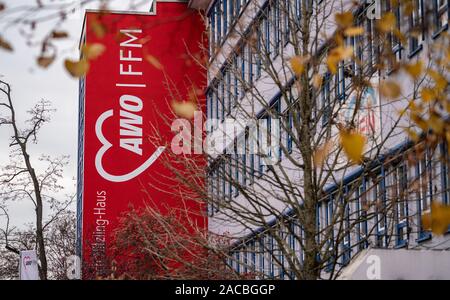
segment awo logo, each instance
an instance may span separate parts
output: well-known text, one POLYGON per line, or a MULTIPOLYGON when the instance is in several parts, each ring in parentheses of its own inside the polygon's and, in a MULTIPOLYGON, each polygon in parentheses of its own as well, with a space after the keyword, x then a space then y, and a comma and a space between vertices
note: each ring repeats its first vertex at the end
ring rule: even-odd
MULTIPOLYGON (((138 97, 130 95, 124 95, 120 97, 120 108, 119 112, 120 120, 120 147, 136 155, 143 156, 142 145, 143 133, 142 128, 143 120, 141 114, 143 107, 143 101, 138 97)), ((95 158, 95 166, 100 176, 109 181, 114 182, 124 182, 132 179, 139 175, 151 166, 162 153, 166 147, 162 146, 158 147, 155 152, 148 157, 141 165, 127 173, 118 175, 112 174, 104 169, 103 160, 105 153, 114 145, 106 139, 103 133, 103 125, 109 118, 113 117, 114 113, 113 108, 101 114, 98 118, 95 125, 95 132, 98 139, 102 145, 98 151, 95 158)))

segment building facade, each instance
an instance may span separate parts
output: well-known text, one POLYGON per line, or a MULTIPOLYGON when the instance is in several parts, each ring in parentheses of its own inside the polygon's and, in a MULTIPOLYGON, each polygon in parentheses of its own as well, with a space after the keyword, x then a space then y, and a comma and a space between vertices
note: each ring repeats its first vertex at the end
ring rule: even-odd
MULTIPOLYGON (((333 179, 324 179, 316 205, 316 237, 320 250, 318 258, 321 278, 336 278, 349 267, 360 251, 373 248, 402 249, 450 250, 449 233, 436 234, 425 228, 423 216, 431 211, 433 204, 450 205, 450 158, 447 144, 444 139, 429 143, 427 133, 415 139, 407 132, 417 124, 398 113, 407 108, 412 91, 421 91, 400 65, 425 65, 433 60, 436 50, 443 44, 448 46, 448 24, 450 9, 447 0, 413 0, 409 9, 397 7, 389 1, 362 1, 357 5, 350 1, 300 0, 218 0, 197 4, 206 7, 209 33, 209 56, 207 102, 207 137, 217 140, 216 134, 222 130, 227 120, 244 120, 240 130, 215 154, 210 157, 208 172, 208 188, 212 199, 209 208, 209 229, 214 233, 231 235, 233 243, 227 263, 238 273, 255 273, 258 278, 298 279, 304 255, 304 228, 299 215, 303 197, 303 151, 297 147, 304 131, 292 133, 303 126, 301 108, 297 110, 296 101, 306 92, 297 86, 299 74, 306 71, 315 89, 311 94, 312 136, 329 134, 327 140, 337 141, 339 125, 351 122, 366 138, 365 160, 363 164, 335 163, 333 169, 325 171, 333 179), (266 136, 275 136, 279 143, 264 153, 251 151, 251 130, 245 121, 262 119, 267 126, 255 130, 257 142, 266 136), (326 56, 337 42, 353 49, 353 56, 338 60, 335 71, 326 56), (335 17, 336 12, 344 19, 345 11, 350 11, 352 27, 363 28, 364 34, 343 34, 344 41, 331 40, 347 21, 335 17), (396 80, 405 97, 395 94, 380 90, 383 83, 396 80), (381 43, 379 18, 388 14, 395 20, 383 19, 391 34, 381 43), (292 56, 299 60, 297 69, 308 63, 315 69, 297 71, 292 56), (356 77, 371 82, 363 89, 356 88, 356 77), (264 161, 268 158, 276 160, 272 166, 264 161)), ((447 84, 441 93, 448 97, 447 84)), ((448 53, 445 47, 436 52, 448 53)), ((423 100, 419 94, 417 101, 423 100)))

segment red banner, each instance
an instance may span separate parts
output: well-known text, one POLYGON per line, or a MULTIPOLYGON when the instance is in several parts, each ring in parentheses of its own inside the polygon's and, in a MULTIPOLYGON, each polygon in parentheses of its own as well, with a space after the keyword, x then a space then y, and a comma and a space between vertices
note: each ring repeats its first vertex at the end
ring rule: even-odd
MULTIPOLYGON (((161 160, 165 152, 170 151, 170 141, 174 135, 167 121, 175 118, 171 109, 175 89, 179 100, 187 99, 193 87, 201 89, 205 87, 205 71, 195 63, 195 57, 201 58, 204 45, 204 25, 198 12, 187 8, 187 2, 159 2, 156 7, 156 14, 98 13, 90 12, 86 15, 83 44, 91 45, 99 43, 105 46, 105 52, 90 62, 90 69, 85 79, 83 168, 82 179, 82 254, 84 262, 89 261, 98 274, 107 266, 107 256, 112 233, 117 224, 118 217, 132 205, 137 208, 146 203, 164 208, 180 206, 181 202, 176 193, 167 193, 168 179, 174 175, 161 160)), ((199 217, 195 222, 201 226, 206 226, 205 220, 199 217)), ((193 210, 202 210, 203 206, 194 206, 193 210)))

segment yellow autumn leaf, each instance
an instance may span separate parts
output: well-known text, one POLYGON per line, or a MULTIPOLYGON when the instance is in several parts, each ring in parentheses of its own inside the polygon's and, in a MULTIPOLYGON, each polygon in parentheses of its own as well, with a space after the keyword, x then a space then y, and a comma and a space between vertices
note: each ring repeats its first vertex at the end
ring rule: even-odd
POLYGON ((95 19, 90 23, 90 28, 94 33, 96 37, 101 39, 102 38, 105 36, 106 32, 107 31, 105 26, 99 21, 95 19))
POLYGON ((306 61, 304 57, 300 56, 295 56, 290 59, 290 62, 292 69, 297 76, 301 75, 304 71, 304 65, 305 61, 306 61))
POLYGON ((447 142, 447 149, 449 150, 447 150, 450 155, 450 131, 446 131, 445 137, 447 142))
POLYGON ((340 13, 335 14, 335 18, 337 25, 343 28, 349 27, 352 26, 353 22, 353 13, 349 11, 348 12, 340 13))
POLYGON ((323 166, 323 164, 328 156, 332 148, 333 143, 330 141, 328 141, 326 142, 314 152, 313 157, 313 162, 315 167, 319 167, 323 166))
POLYGON ((345 153, 349 159, 355 163, 361 163, 362 155, 366 141, 366 137, 358 132, 353 130, 348 130, 344 129, 340 131, 340 143, 345 153))
POLYGON ((38 65, 44 68, 46 68, 55 61, 55 56, 41 56, 37 58, 37 61, 38 65))
POLYGON ((422 73, 423 65, 421 61, 417 61, 416 63, 410 64, 405 64, 404 67, 405 71, 415 80, 418 80, 420 76, 422 73))
POLYGON ((317 74, 314 75, 312 79, 312 83, 314 87, 314 88, 319 89, 321 87, 323 79, 322 75, 321 75, 317 73, 317 74))
POLYGON ((448 230, 450 225, 450 206, 440 203, 434 200, 431 205, 431 212, 426 213, 422 215, 422 225, 425 230, 431 230, 434 234, 441 235, 445 234, 448 230))
POLYGON ((351 28, 347 28, 344 32, 345 35, 348 36, 352 37, 353 36, 358 36, 363 34, 364 32, 364 28, 362 27, 349 27, 351 28))
POLYGON ((337 74, 337 64, 342 60, 344 60, 352 57, 353 55, 353 47, 348 47, 340 46, 331 50, 327 58, 327 65, 329 69, 333 74, 337 74))
POLYGON ((83 48, 82 53, 83 51, 83 56, 88 60, 94 60, 98 58, 99 56, 103 54, 106 49, 106 48, 103 44, 99 43, 93 43, 91 44, 86 44, 83 48))
POLYGON ((401 94, 401 88, 396 82, 392 81, 387 81, 385 80, 380 83, 379 88, 380 94, 385 97, 390 99, 394 99, 398 98, 401 94))
POLYGON ((430 77, 434 80, 437 90, 440 92, 444 91, 448 84, 448 82, 444 76, 435 70, 429 69, 427 72, 430 77))
POLYGON ((152 66, 159 70, 162 70, 163 68, 162 64, 161 64, 157 58, 152 55, 147 54, 145 57, 146 61, 150 63, 152 66))
POLYGON ((7 51, 12 52, 13 50, 13 48, 10 43, 5 40, 0 36, 0 48, 1 48, 7 51))
POLYGON ((176 115, 183 118, 192 119, 197 108, 196 104, 192 102, 181 102, 173 101, 172 103, 172 107, 176 115))
POLYGON ((88 71, 90 66, 89 62, 85 59, 83 59, 79 61, 75 61, 67 59, 64 62, 66 70, 68 71, 70 75, 76 78, 80 77, 85 76, 88 71))
POLYGON ((395 15, 391 12, 388 12, 382 16, 380 20, 379 19, 376 26, 379 31, 384 32, 389 32, 393 30, 396 26, 396 19, 395 15))
POLYGON ((440 135, 443 133, 445 124, 444 125, 444 121, 439 115, 435 114, 432 114, 429 119, 428 122, 429 126, 433 131, 435 133, 439 135, 440 135))
POLYGON ((423 88, 420 93, 421 93, 421 95, 422 101, 427 102, 429 102, 435 99, 436 98, 436 94, 434 90, 430 88, 423 88))

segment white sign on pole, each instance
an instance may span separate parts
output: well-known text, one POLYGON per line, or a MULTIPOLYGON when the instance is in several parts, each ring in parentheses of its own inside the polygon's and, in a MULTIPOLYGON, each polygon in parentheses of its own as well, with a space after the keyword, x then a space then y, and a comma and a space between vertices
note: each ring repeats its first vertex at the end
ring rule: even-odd
POLYGON ((20 252, 20 262, 19 269, 20 279, 23 280, 39 280, 39 276, 36 250, 26 250, 20 252))

